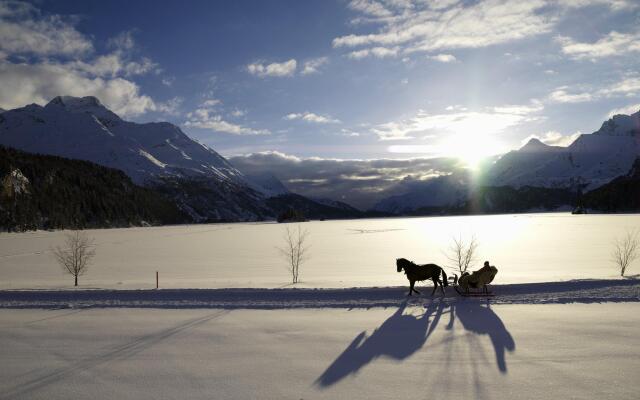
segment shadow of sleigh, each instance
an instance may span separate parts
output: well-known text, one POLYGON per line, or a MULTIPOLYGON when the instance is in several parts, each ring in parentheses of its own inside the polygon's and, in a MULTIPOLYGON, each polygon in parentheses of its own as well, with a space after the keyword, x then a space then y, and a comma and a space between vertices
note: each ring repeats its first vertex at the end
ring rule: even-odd
MULTIPOLYGON (((400 362, 406 359, 424 347, 432 333, 436 330, 443 315, 448 313, 450 318, 445 330, 453 332, 456 318, 464 330, 474 336, 471 341, 471 346, 477 346, 476 336, 488 335, 492 344, 498 369, 503 374, 507 373, 505 351, 514 352, 516 347, 515 341, 502 321, 487 303, 472 301, 449 304, 439 301, 428 304, 422 313, 417 315, 407 311, 407 302, 403 303, 394 313, 369 335, 364 331, 358 334, 347 347, 316 380, 315 384, 322 388, 330 387, 350 375, 355 375, 365 366, 380 357, 386 357, 400 362)), ((469 340, 468 335, 452 336, 454 340, 469 340)))

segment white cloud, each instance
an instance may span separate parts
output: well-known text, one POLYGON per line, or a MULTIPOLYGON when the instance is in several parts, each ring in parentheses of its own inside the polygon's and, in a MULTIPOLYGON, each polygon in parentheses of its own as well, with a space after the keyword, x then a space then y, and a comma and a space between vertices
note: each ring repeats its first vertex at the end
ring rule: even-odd
POLYGON ((626 115, 630 115, 636 113, 640 111, 640 103, 636 103, 638 104, 633 104, 623 107, 611 110, 608 115, 608 118, 611 118, 616 115, 622 114, 626 115))
POLYGON ((180 114, 180 108, 185 100, 177 96, 165 102, 156 102, 155 105, 156 105, 155 110, 163 113, 171 115, 176 116, 180 114))
POLYGON ((300 120, 313 123, 325 124, 332 123, 340 123, 339 119, 335 119, 330 117, 317 114, 310 112, 306 112, 302 113, 291 113, 283 117, 286 120, 300 120))
POLYGON ((397 56, 399 48, 397 47, 392 48, 380 47, 374 47, 372 48, 359 50, 351 52, 347 55, 348 58, 355 59, 360 59, 371 56, 376 58, 380 58, 393 57, 397 56))
POLYGON ((619 95, 630 97, 636 96, 640 94, 640 76, 630 76, 620 81, 615 83, 609 87, 600 90, 599 93, 606 96, 610 97, 615 96, 621 96, 619 95))
POLYGON ((556 21, 554 16, 543 12, 548 3, 543 0, 537 0, 524 2, 516 1, 488 0, 480 2, 449 2, 445 4, 430 4, 426 2, 411 8, 403 7, 378 7, 372 6, 372 2, 363 2, 367 5, 350 3, 350 8, 359 11, 369 17, 378 17, 374 21, 382 27, 375 33, 351 34, 335 38, 332 45, 337 48, 363 46, 375 47, 380 46, 387 47, 400 46, 405 54, 418 51, 434 51, 448 49, 485 47, 550 32, 556 21))
POLYGON ((358 0, 349 2, 348 8, 358 15, 352 21, 354 26, 358 26, 358 32, 334 38, 332 42, 334 48, 361 48, 350 50, 348 56, 353 59, 359 59, 372 55, 372 48, 396 49, 394 56, 403 56, 416 52, 437 52, 455 49, 478 48, 507 43, 552 32, 565 15, 575 12, 576 8, 595 6, 602 6, 614 11, 637 8, 639 4, 636 0, 498 0, 470 1, 452 0, 428 1, 383 0, 358 0), (361 26, 366 24, 372 27, 368 31, 361 26))
POLYGON ((512 106, 498 107, 481 111, 469 111, 453 107, 448 109, 449 113, 441 114, 430 114, 420 109, 415 116, 399 121, 388 122, 376 126, 370 130, 378 136, 379 140, 405 140, 414 138, 418 135, 424 136, 426 134, 459 133, 477 132, 485 135, 503 132, 507 128, 536 119, 531 115, 543 110, 540 104, 534 104, 530 106, 512 106))
POLYGON ((189 127, 212 130, 212 131, 237 135, 267 135, 271 133, 265 129, 255 129, 223 120, 222 115, 213 111, 210 105, 203 104, 201 107, 187 114, 187 120, 184 124, 185 127, 189 127))
POLYGON ((235 109, 229 114, 232 116, 237 118, 240 117, 244 116, 248 113, 247 112, 246 110, 235 109))
POLYGON ((634 52, 640 52, 640 32, 630 33, 621 33, 613 31, 593 43, 577 42, 571 38, 566 36, 560 36, 556 37, 556 41, 562 46, 562 52, 574 59, 586 59, 595 60, 601 58, 617 56, 626 56, 634 52))
POLYGON ((201 103, 201 107, 206 108, 211 108, 222 104, 222 101, 218 99, 208 99, 201 103))
POLYGON ((355 11, 358 11, 369 16, 380 17, 389 17, 393 14, 380 3, 380 2, 368 0, 354 0, 349 3, 349 8, 355 11))
POLYGON ((551 102, 560 103, 575 103, 588 102, 598 100, 605 98, 624 97, 635 97, 640 95, 640 77, 632 73, 619 81, 613 83, 606 87, 594 88, 588 91, 583 90, 583 88, 579 91, 570 91, 568 86, 562 86, 557 88, 548 95, 547 100, 551 102))
POLYGON ((456 57, 450 54, 437 54, 439 55, 432 56, 428 56, 428 58, 439 62, 446 63, 457 61, 456 57))
POLYGON ((56 15, 41 17, 37 9, 30 5, 20 2, 3 2, 0 6, 0 49, 11 54, 33 54, 43 56, 56 55, 75 56, 93 52, 93 45, 89 39, 75 29, 72 24, 66 21, 60 16, 56 15))
POLYGON ((320 72, 320 68, 328 63, 329 60, 328 57, 320 57, 305 61, 303 65, 302 69, 300 73, 302 75, 306 75, 318 73, 320 72))
POLYGON ((594 99, 594 95, 588 92, 572 93, 568 92, 566 86, 558 88, 549 94, 548 99, 553 102, 560 103, 576 103, 592 101, 594 99))
POLYGON ((60 95, 83 96, 96 96, 106 106, 119 115, 126 117, 139 115, 149 111, 158 111, 158 106, 149 96, 141 94, 138 85, 128 80, 121 78, 106 79, 99 77, 88 76, 81 71, 75 70, 64 64, 44 63, 30 65, 26 64, 0 63, 0 107, 7 109, 19 107, 31 103, 45 104, 54 97, 60 95))
POLYGON ((364 209, 370 208, 381 199, 397 193, 397 185, 403 181, 445 175, 456 171, 458 161, 451 159, 418 158, 410 159, 375 159, 367 160, 327 159, 316 157, 304 158, 275 151, 269 151, 228 158, 230 162, 244 173, 253 174, 270 172, 284 183, 293 192, 316 198, 330 198, 343 201, 364 209))
POLYGON ((148 111, 176 113, 181 101, 175 98, 165 102, 156 102, 150 97, 141 93, 140 87, 127 77, 158 71, 157 64, 147 58, 133 59, 129 53, 135 45, 130 32, 123 33, 108 43, 114 50, 110 54, 95 55, 93 42, 76 30, 72 23, 57 15, 44 15, 32 5, 19 2, 2 2, 0 6, 0 53, 5 54, 0 59, 0 108, 15 108, 30 103, 45 104, 54 97, 60 95, 83 96, 95 96, 110 109, 124 117, 140 115, 148 111), (30 57, 30 62, 17 62, 12 60, 24 59, 23 54, 30 57))
POLYGON ((341 133, 343 136, 352 137, 358 137, 362 135, 358 132, 354 131, 350 129, 341 129, 341 133))
POLYGON ((532 139, 537 139, 544 143, 548 145, 566 147, 573 143, 582 133, 579 131, 569 135, 564 135, 559 132, 555 131, 549 131, 539 135, 530 135, 522 141, 523 146, 532 139))
POLYGON ((169 87, 171 87, 173 84, 175 80, 175 78, 171 77, 165 77, 161 79, 161 83, 166 86, 169 87))
POLYGON ((117 52, 106 55, 100 56, 88 62, 77 60, 69 63, 69 67, 76 70, 85 72, 97 76, 108 77, 113 77, 121 75, 126 76, 142 75, 148 73, 157 69, 158 65, 146 57, 141 58, 139 61, 126 61, 121 53, 117 52))
POLYGON ((297 62, 294 58, 289 60, 281 63, 274 63, 268 64, 260 62, 252 63, 246 66, 247 71, 251 74, 260 77, 284 77, 291 76, 295 73, 297 66, 297 62))
POLYGON ((125 31, 108 40, 107 45, 112 48, 125 51, 132 50, 135 46, 135 41, 133 37, 133 31, 125 31))
POLYGON ((609 7, 615 11, 637 9, 640 5, 636 0, 562 0, 559 5, 569 8, 575 8, 593 6, 605 6, 609 7))

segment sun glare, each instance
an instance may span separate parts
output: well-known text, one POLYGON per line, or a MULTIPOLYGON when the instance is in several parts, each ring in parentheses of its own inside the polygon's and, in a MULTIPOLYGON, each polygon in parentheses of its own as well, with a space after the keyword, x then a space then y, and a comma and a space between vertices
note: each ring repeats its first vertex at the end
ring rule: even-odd
POLYGON ((444 139, 440 147, 442 155, 457 158, 465 164, 471 169, 477 169, 481 162, 485 159, 491 156, 502 153, 506 151, 506 146, 491 134, 481 133, 477 132, 471 132, 454 134, 444 139))

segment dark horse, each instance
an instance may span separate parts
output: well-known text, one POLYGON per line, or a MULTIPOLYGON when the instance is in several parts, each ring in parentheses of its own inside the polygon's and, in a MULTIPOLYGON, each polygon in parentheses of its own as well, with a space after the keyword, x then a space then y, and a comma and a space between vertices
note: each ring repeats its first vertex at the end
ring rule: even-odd
POLYGON ((414 288, 415 281, 423 281, 429 279, 433 280, 434 288, 431 294, 433 296, 439 284, 444 296, 444 287, 448 286, 448 279, 444 270, 439 266, 435 264, 430 264, 418 265, 410 261, 402 258, 396 260, 397 272, 401 272, 403 268, 410 283, 410 290, 408 295, 411 296, 412 292, 421 293, 414 288), (443 281, 440 281, 439 274, 442 273, 443 281))

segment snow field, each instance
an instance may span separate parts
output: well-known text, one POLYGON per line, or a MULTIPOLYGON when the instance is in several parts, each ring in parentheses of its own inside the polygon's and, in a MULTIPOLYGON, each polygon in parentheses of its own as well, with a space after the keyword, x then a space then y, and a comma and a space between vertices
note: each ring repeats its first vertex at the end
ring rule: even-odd
POLYGON ((489 305, 477 301, 454 305, 437 301, 419 306, 360 309, 225 310, 90 309, 78 310, 0 310, 0 399, 62 399, 75 398, 114 399, 214 399, 301 399, 340 398, 359 399, 443 399, 447 398, 500 399, 599 398, 636 399, 640 384, 640 304, 634 303, 523 305, 489 305))

